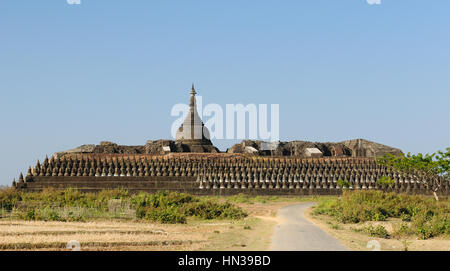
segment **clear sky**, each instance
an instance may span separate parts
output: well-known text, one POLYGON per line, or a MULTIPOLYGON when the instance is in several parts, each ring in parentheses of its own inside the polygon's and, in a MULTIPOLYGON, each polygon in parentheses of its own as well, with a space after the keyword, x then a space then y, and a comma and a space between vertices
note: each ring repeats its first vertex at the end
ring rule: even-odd
MULTIPOLYGON (((280 105, 280 140, 340 141, 357 138, 364 138, 399 148, 406 152, 432 152, 450 146, 450 0, 382 0, 381 5, 370 5, 364 0, 250 0, 246 1, 222 0, 170 0, 81 0, 81 5, 69 5, 66 0, 1 0, 0 6, 0 184, 10 184, 13 178, 47 154, 105 140, 127 145, 143 145, 149 139, 170 138, 170 127, 175 118, 169 113, 175 103, 188 103, 190 85, 194 81, 204 104, 275 103, 280 105)), ((223 151, 233 142, 213 141, 223 151)))

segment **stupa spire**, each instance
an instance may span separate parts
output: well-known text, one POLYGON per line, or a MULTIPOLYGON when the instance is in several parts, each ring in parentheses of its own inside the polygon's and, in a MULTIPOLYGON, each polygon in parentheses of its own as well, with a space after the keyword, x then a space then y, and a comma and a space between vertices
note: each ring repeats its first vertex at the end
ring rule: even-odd
POLYGON ((209 131, 205 128, 203 123, 197 111, 196 104, 196 99, 195 95, 197 94, 194 83, 193 82, 190 92, 190 96, 189 111, 185 119, 178 130, 176 136, 176 140, 185 142, 190 141, 189 144, 193 144, 193 140, 198 142, 194 142, 199 146, 202 145, 212 145, 209 139, 209 131))
POLYGON ((190 98, 190 112, 193 113, 195 108, 196 101, 195 96, 197 94, 195 90, 194 83, 192 83, 192 87, 190 93, 191 97, 190 98))
POLYGON ((196 95, 194 94, 197 94, 195 90, 194 83, 192 83, 192 86, 190 94, 194 96, 196 95))

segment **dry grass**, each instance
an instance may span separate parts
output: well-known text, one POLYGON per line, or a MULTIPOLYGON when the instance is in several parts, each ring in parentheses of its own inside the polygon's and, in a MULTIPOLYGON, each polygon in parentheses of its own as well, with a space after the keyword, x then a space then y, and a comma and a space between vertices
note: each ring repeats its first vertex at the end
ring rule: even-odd
POLYGON ((286 202, 279 200, 275 202, 261 203, 238 203, 250 216, 240 220, 212 220, 208 221, 196 219, 188 219, 188 224, 165 224, 142 222, 134 220, 128 221, 111 220, 107 221, 72 222, 21 221, 4 219, 0 221, 0 250, 67 250, 66 246, 68 241, 75 240, 81 243, 81 250, 263 250, 268 249, 273 228, 276 224, 276 213, 279 208, 293 203, 292 199, 286 202))
POLYGON ((280 201, 268 203, 243 203, 237 204, 249 214, 249 217, 231 226, 231 229, 216 235, 209 239, 204 249, 207 250, 220 250, 247 251, 266 250, 270 247, 271 238, 275 225, 280 222, 276 216, 278 209, 288 205, 293 204, 291 200, 287 202, 280 201))
POLYGON ((312 207, 305 214, 307 218, 319 227, 341 241, 346 246, 353 250, 372 250, 372 248, 367 248, 368 241, 375 240, 381 244, 381 250, 394 251, 402 251, 406 250, 413 251, 450 251, 450 237, 445 236, 424 240, 420 240, 416 237, 410 236, 397 239, 393 238, 388 239, 369 236, 367 233, 361 232, 362 229, 370 225, 375 227, 379 225, 385 227, 388 232, 392 232, 400 223, 402 223, 401 219, 394 219, 390 218, 385 221, 378 221, 376 222, 370 221, 362 223, 349 223, 345 224, 336 222, 336 220, 329 216, 325 215, 314 215, 312 212, 312 207))
POLYGON ((204 232, 208 230, 194 225, 172 225, 150 224, 135 222, 120 222, 114 221, 92 222, 53 222, 31 221, 2 221, 0 225, 0 248, 5 249, 37 249, 41 248, 52 249, 64 249, 68 241, 73 240, 79 241, 84 250, 106 248, 120 248, 124 246, 138 248, 146 247, 150 249, 160 247, 174 248, 176 249, 185 247, 193 244, 197 245, 205 241, 204 232))

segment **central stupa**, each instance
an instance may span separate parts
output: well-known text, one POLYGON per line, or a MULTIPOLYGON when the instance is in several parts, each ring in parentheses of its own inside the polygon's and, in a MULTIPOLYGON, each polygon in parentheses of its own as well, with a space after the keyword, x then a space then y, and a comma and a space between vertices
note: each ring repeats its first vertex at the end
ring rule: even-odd
POLYGON ((217 149, 214 147, 210 139, 210 135, 208 129, 204 125, 198 113, 196 105, 196 100, 195 95, 197 94, 195 90, 194 84, 193 84, 190 92, 190 96, 189 111, 185 119, 177 131, 176 136, 176 143, 180 143, 185 147, 190 149, 186 151, 195 152, 216 152, 217 149))

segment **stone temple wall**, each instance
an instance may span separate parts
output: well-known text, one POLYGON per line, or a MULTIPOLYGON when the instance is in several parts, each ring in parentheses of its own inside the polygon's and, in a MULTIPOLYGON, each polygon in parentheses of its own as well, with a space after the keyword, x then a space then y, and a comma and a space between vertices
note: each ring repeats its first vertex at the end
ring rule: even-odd
MULTIPOLYGON (((427 192, 419 176, 414 176, 397 172, 389 168, 377 164, 375 159, 367 158, 282 158, 254 157, 242 155, 221 154, 215 155, 209 155, 155 156, 123 156, 119 155, 111 156, 93 156, 85 155, 46 159, 42 164, 38 162, 34 168, 30 168, 25 178, 21 177, 18 182, 14 184, 16 188, 26 191, 39 191, 50 186, 56 189, 76 188, 81 191, 92 192, 107 189, 123 188, 135 192, 142 191, 153 192, 159 190, 167 190, 192 193, 192 194, 229 195, 243 193, 258 195, 284 195, 339 194, 342 190, 337 181, 341 179, 349 181, 351 189, 385 189, 375 182, 382 176, 388 176, 395 180, 394 187, 386 189, 391 191, 418 194, 426 194, 427 192)), ((449 185, 445 184, 438 193, 448 195, 449 185)))
POLYGON ((292 156, 304 158, 308 157, 306 149, 311 148, 315 148, 320 151, 322 156, 327 157, 360 157, 373 158, 382 156, 386 154, 392 154, 398 156, 402 156, 403 152, 399 149, 363 139, 356 139, 339 142, 317 142, 301 141, 279 142, 272 146, 273 149, 269 150, 267 148, 267 142, 260 141, 244 140, 240 144, 236 144, 227 150, 228 153, 248 153, 247 147, 251 147, 251 152, 260 156, 292 156))

